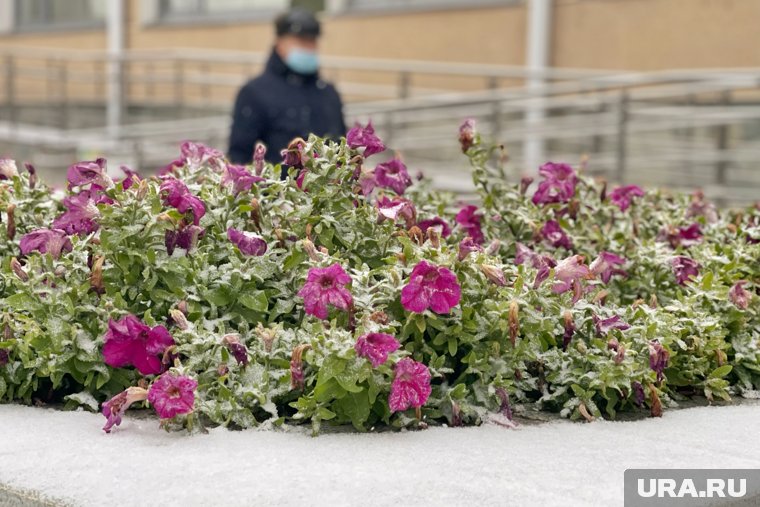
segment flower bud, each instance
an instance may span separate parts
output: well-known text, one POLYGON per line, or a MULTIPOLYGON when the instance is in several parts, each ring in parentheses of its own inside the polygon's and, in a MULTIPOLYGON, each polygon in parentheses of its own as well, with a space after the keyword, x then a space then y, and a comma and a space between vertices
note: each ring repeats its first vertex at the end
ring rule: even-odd
POLYGON ((177 305, 177 309, 181 312, 186 316, 188 314, 188 310, 187 301, 183 300, 181 300, 177 305))
POLYGON ((259 233, 262 229, 261 223, 262 221, 260 205, 258 199, 254 198, 250 201, 251 210, 250 217, 259 233))
POLYGON ((229 367, 225 364, 223 363, 217 366, 217 375, 221 377, 226 376, 229 372, 229 367))
POLYGON ((504 273, 501 269, 494 266, 484 264, 480 265, 480 269, 484 274, 489 281, 500 287, 506 286, 506 281, 504 273))
POLYGON ((380 325, 387 325, 389 321, 389 317, 385 312, 381 311, 375 311, 369 316, 370 320, 380 325))
POLYGON ((257 177, 262 175, 264 169, 266 150, 267 152, 266 146, 258 142, 255 147, 253 157, 254 167, 254 171, 257 177))
POLYGON ((563 350, 566 350, 571 341, 575 331, 575 327, 573 315, 570 310, 566 310, 563 314, 564 327, 563 342, 563 350))
POLYGON ((7 237, 10 241, 14 239, 16 230, 14 214, 16 206, 15 204, 9 204, 6 210, 7 216, 7 237))
POLYGON ((318 254, 315 246, 313 242, 309 239, 305 239, 301 241, 301 243, 303 248, 311 260, 316 262, 320 260, 320 258, 318 254))
POLYGON ((496 388, 496 393, 500 400, 500 411, 510 422, 513 418, 513 414, 512 412, 508 393, 505 388, 501 387, 496 388))
POLYGON ((650 308, 657 308, 658 306, 658 300, 656 294, 652 294, 650 298, 650 300, 649 304, 650 308))
POLYGON ((436 228, 431 227, 427 229, 426 234, 428 240, 433 248, 440 249, 440 236, 436 228))
POLYGON ((497 255, 500 249, 501 243, 498 239, 494 239, 485 250, 486 254, 492 256, 497 255))
POLYGON ((12 257, 10 264, 11 268, 14 273, 20 280, 24 281, 28 281, 29 277, 22 267, 22 266, 16 257, 12 257))
POLYGON ((241 343, 239 334, 227 334, 222 339, 222 344, 225 345, 236 360, 239 365, 246 366, 249 361, 247 351, 247 349, 243 343, 241 343))
POLYGON ((516 340, 518 336, 519 332, 519 306, 517 300, 511 300, 509 307, 509 326, 510 340, 513 346, 517 345, 516 344, 516 340))
POLYGON ((53 274, 57 277, 63 277, 66 273, 67 271, 65 266, 63 265, 58 265, 55 269, 53 274))
POLYGON ((579 412, 584 418, 587 422, 592 422, 595 420, 594 416, 589 413, 585 404, 585 403, 581 402, 578 407, 579 412))
POLYGON ((451 425, 455 427, 462 426, 462 422, 461 411, 459 404, 453 401, 451 403, 452 416, 451 419, 451 425))
POLYGON ((650 413, 652 417, 661 417, 663 412, 661 401, 654 386, 651 384, 649 384, 650 394, 651 394, 650 403, 650 413))
POLYGON ((10 341, 14 339, 14 336, 13 331, 9 323, 6 322, 3 327, 3 340, 6 341, 10 341))
POLYGON ((183 330, 187 330, 189 327, 189 323, 184 313, 177 309, 170 309, 169 313, 172 320, 179 329, 183 330))
POLYGON ((90 285, 92 290, 99 295, 105 292, 103 281, 103 275, 102 271, 105 258, 104 256, 99 256, 94 260, 93 265, 91 269, 90 281, 90 285))
POLYGON ((604 179, 600 179, 601 188, 600 193, 600 201, 602 202, 606 201, 607 197, 607 188, 608 182, 604 179))
POLYGON ((617 364, 621 364, 623 361, 625 357, 625 352, 626 350, 624 345, 623 344, 619 344, 617 351, 617 352, 614 358, 614 362, 617 364))
POLYGON ((578 212, 580 208, 580 201, 576 199, 572 199, 568 204, 568 214, 571 218, 575 219, 577 216, 578 212))
MULTIPOLYGON (((142 179, 144 180, 140 180, 137 186, 136 199, 141 201, 144 200, 147 195, 149 187, 147 179, 142 179)), ((134 176, 131 177, 134 178, 134 176)))
POLYGON ((475 125, 476 123, 474 119, 470 118, 464 121, 460 127, 459 132, 459 142, 463 153, 466 153, 472 146, 477 144, 475 125))
POLYGON ((718 366, 723 366, 727 361, 727 356, 725 352, 725 351, 719 349, 715 349, 716 359, 718 366))
POLYGON ((588 351, 587 347, 584 341, 580 340, 576 342, 576 350, 582 354, 586 354, 588 351))
POLYGON ((30 163, 25 163, 25 167, 29 174, 29 188, 33 190, 36 186, 38 179, 36 168, 30 163))
POLYGON ((609 290, 604 289, 600 291, 594 296, 592 302, 595 304, 599 303, 604 306, 605 300, 609 294, 609 290))
POLYGON ((293 350, 290 363, 291 379, 291 390, 302 390, 305 385, 305 376, 302 359, 303 354, 306 350, 311 348, 311 345, 307 344, 302 344, 295 347, 293 350))
POLYGON ((743 287, 748 283, 746 280, 740 280, 730 289, 728 295, 731 302, 738 308, 745 311, 749 306, 752 294, 743 287))
POLYGON ((526 194, 527 190, 534 180, 535 179, 529 176, 525 176, 521 178, 520 187, 520 191, 519 189, 520 195, 524 195, 526 194))
POLYGON ((258 337, 263 341, 265 350, 267 353, 271 353, 273 343, 277 335, 277 331, 274 329, 266 328, 259 322, 255 330, 258 337))

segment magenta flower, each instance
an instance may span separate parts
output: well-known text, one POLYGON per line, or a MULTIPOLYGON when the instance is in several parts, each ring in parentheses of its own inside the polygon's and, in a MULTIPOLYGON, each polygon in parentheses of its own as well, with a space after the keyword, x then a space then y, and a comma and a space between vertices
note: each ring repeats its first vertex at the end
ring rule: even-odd
POLYGON ((515 265, 520 265, 526 262, 530 262, 531 266, 538 270, 533 286, 535 290, 548 278, 551 268, 556 267, 557 263, 553 258, 547 255, 539 255, 532 250, 521 243, 517 242, 516 247, 515 265))
POLYGON ((41 253, 50 253, 53 258, 58 259, 63 252, 71 252, 73 247, 71 241, 64 231, 57 229, 39 229, 24 235, 20 241, 20 247, 22 255, 27 255, 33 251, 38 251, 41 253))
POLYGON ((572 250, 572 242, 570 239, 562 229, 558 222, 554 220, 548 220, 543 226, 540 231, 542 238, 555 248, 562 247, 568 250, 572 250))
POLYGON ((101 410, 102 415, 106 417, 107 421, 103 429, 106 433, 110 433, 113 426, 119 426, 122 421, 122 417, 130 405, 138 401, 144 401, 148 396, 148 391, 140 387, 129 387, 103 404, 101 410))
POLYGON ((0 348, 0 366, 4 366, 8 364, 9 360, 9 350, 4 348, 0 348))
POLYGON ((181 152, 181 158, 179 161, 181 165, 185 165, 193 172, 206 164, 217 171, 222 171, 226 166, 224 154, 218 150, 203 145, 205 144, 186 141, 182 143, 180 148, 181 152))
POLYGON ((6 158, 0 158, 0 180, 7 180, 11 179, 19 174, 16 165, 15 160, 6 158))
POLYGON ((677 248, 678 246, 689 247, 700 242, 703 236, 699 223, 694 223, 689 226, 679 228, 667 227, 660 231, 657 237, 657 241, 668 241, 673 249, 677 248))
POLYGON ((705 218, 708 223, 714 223, 719 220, 718 213, 714 204, 706 200, 702 191, 698 190, 692 194, 691 202, 686 214, 686 218, 691 218, 701 216, 705 218))
POLYGON ((562 163, 556 163, 548 162, 540 167, 539 172, 544 178, 540 183, 532 199, 533 204, 567 203, 575 194, 575 188, 577 180, 576 174, 570 165, 562 163))
POLYGON ((197 226, 200 220, 205 214, 205 205, 200 199, 192 194, 183 182, 175 178, 168 178, 160 186, 164 204, 174 207, 183 214, 189 211, 193 214, 193 223, 197 226))
POLYGON ((140 175, 135 171, 131 170, 128 166, 121 166, 120 169, 124 172, 125 176, 121 183, 122 183, 122 188, 125 190, 129 189, 136 181, 141 181, 142 179, 140 175))
POLYGON ((366 127, 362 127, 359 123, 349 130, 346 136, 346 140, 349 147, 353 149, 364 147, 363 157, 367 158, 373 154, 383 152, 386 148, 382 141, 376 135, 371 121, 369 121, 366 127))
POLYGON ((621 257, 606 251, 602 251, 594 261, 588 266, 594 275, 599 276, 604 283, 608 283, 613 275, 628 276, 627 272, 623 270, 615 268, 615 266, 624 264, 626 260, 621 257))
POLYGON ((456 277, 450 270, 429 263, 423 260, 418 263, 412 271, 407 285, 403 287, 401 294, 401 303, 407 311, 422 313, 429 308, 434 312, 440 314, 446 314, 459 303, 461 296, 461 289, 456 277))
POLYGON ((605 336, 614 329, 623 331, 629 329, 631 326, 623 320, 618 314, 606 319, 600 319, 597 315, 593 315, 593 320, 597 334, 601 336, 605 336))
POLYGON ((483 244, 485 240, 481 227, 481 221, 482 215, 477 213, 477 207, 473 205, 469 205, 462 208, 455 217, 456 222, 464 229, 468 236, 472 238, 475 243, 479 244, 483 244))
POLYGON ((563 293, 571 289, 574 291, 573 303, 577 302, 580 298, 582 294, 582 287, 581 280, 593 276, 588 268, 584 263, 584 258, 580 255, 573 255, 563 260, 558 263, 555 272, 555 283, 552 288, 553 292, 559 294, 563 293))
POLYGON ((375 175, 374 170, 361 169, 358 179, 358 183, 361 190, 362 195, 369 196, 373 192, 377 185, 377 183, 375 175))
POLYGON ((698 276, 699 272, 698 270, 699 264, 691 258, 683 256, 677 256, 671 259, 671 266, 676 277, 677 283, 684 286, 692 277, 698 276))
POLYGON ((249 362, 248 351, 245 345, 240 340, 240 336, 237 334, 228 334, 223 337, 222 342, 226 347, 235 359, 238 365, 246 366, 249 362))
POLYGON ((459 142, 463 153, 466 153, 472 146, 477 144, 476 129, 475 130, 476 122, 473 118, 468 118, 460 125, 459 132, 459 142))
POLYGON ((89 184, 96 186, 102 189, 108 188, 113 185, 111 178, 107 175, 106 168, 106 161, 103 157, 93 161, 84 161, 70 166, 67 171, 68 188, 79 187, 89 184))
POLYGON ((161 419, 170 419, 178 415, 187 414, 193 411, 195 399, 195 390, 197 387, 197 381, 189 377, 175 374, 170 372, 166 372, 156 379, 150 387, 148 394, 148 400, 154 408, 161 419))
POLYGON ((729 299, 736 307, 742 310, 746 310, 749 306, 752 294, 743 287, 748 283, 746 280, 739 280, 728 292, 729 299))
POLYGON ((669 359, 669 353, 660 343, 655 340, 649 341, 650 364, 650 368, 656 372, 657 376, 657 381, 660 382, 664 379, 663 370, 667 367, 669 359))
POLYGON ((387 361, 389 354, 399 349, 400 345, 399 341, 394 337, 388 334, 380 333, 370 333, 359 337, 355 345, 355 350, 358 356, 368 359, 371 363, 373 367, 377 367, 387 361))
POLYGON ((245 191, 249 191, 253 186, 254 184, 264 180, 263 178, 253 175, 244 166, 226 164, 222 178, 222 184, 232 186, 235 195, 245 191))
POLYGON ((168 255, 172 255, 176 246, 189 252, 196 248, 198 242, 205 234, 205 229, 195 225, 184 225, 183 222, 178 230, 167 230, 165 233, 165 244, 168 255))
POLYGON ((267 244, 261 236, 253 233, 237 230, 233 228, 228 228, 227 233, 228 240, 237 246, 243 255, 254 256, 262 256, 267 250, 267 244))
POLYGON ((163 371, 160 358, 169 346, 174 345, 175 341, 164 326, 149 327, 134 315, 128 315, 117 322, 109 318, 108 329, 104 337, 103 353, 106 364, 114 367, 135 366, 140 373, 144 375, 157 374, 163 371))
POLYGON ((405 164, 400 160, 396 158, 391 160, 377 165, 374 171, 375 175, 375 180, 378 186, 389 188, 393 190, 400 195, 404 193, 405 189, 411 185, 412 181, 408 173, 405 164))
POLYGON ((417 225, 421 229, 423 233, 426 233, 429 228, 439 228, 440 236, 444 238, 449 236, 451 234, 451 230, 448 224, 441 218, 436 216, 435 218, 420 221, 417 225))
POLYGON ((483 248, 479 245, 475 243, 471 237, 467 236, 459 243, 458 256, 458 260, 461 261, 465 259, 470 253, 475 252, 482 252, 483 248))
POLYGON ((415 408, 419 408, 423 406, 432 392, 430 381, 431 377, 428 369, 425 365, 407 357, 400 360, 395 367, 395 375, 391 387, 391 392, 389 396, 389 405, 391 412, 404 411, 411 407, 415 408))
POLYGON ((378 224, 387 218, 394 221, 398 218, 402 218, 409 227, 413 224, 416 216, 416 211, 412 202, 408 200, 401 198, 394 200, 389 199, 387 196, 382 196, 376 203, 379 214, 378 219, 378 224))
POLYGON ((256 175, 260 177, 263 172, 265 161, 265 157, 267 150, 266 145, 259 143, 257 143, 254 150, 253 159, 254 170, 256 175))
POLYGON ((97 220, 100 216, 96 203, 90 196, 90 191, 83 191, 78 194, 72 195, 64 199, 63 204, 67 207, 67 211, 62 214, 53 221, 53 228, 63 230, 69 235, 76 234, 88 234, 97 230, 99 227, 97 220))
POLYGON ((641 188, 635 185, 617 187, 610 192, 609 198, 612 203, 619 207, 621 211, 626 211, 630 205, 634 197, 643 197, 645 194, 641 188))
MULTIPOLYGON (((309 157, 306 151, 306 143, 302 138, 297 138, 290 142, 287 148, 281 151, 280 153, 283 159, 282 165, 293 167, 299 170, 303 168, 309 157)), ((302 185, 302 182, 297 184, 300 189, 302 185)), ((302 170, 300 174, 305 174, 302 170)))
POLYGON ((343 269, 340 264, 336 263, 326 268, 311 268, 308 273, 306 282, 303 287, 298 293, 304 300, 304 305, 306 313, 323 320, 328 319, 328 304, 341 310, 348 310, 353 304, 353 299, 351 293, 345 286, 351 283, 351 278, 343 269))

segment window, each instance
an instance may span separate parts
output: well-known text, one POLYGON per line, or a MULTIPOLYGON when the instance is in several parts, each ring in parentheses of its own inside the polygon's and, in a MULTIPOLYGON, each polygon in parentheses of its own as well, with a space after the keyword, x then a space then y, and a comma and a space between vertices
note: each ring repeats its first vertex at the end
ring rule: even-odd
POLYGON ((164 20, 181 20, 223 16, 227 15, 250 14, 265 12, 277 12, 290 7, 291 0, 160 0, 159 17, 164 20))
POLYGON ((20 28, 53 27, 78 27, 90 25, 101 25, 104 21, 107 2, 100 0, 16 0, 15 7, 15 14, 16 26, 20 28))
POLYGON ((347 6, 349 9, 366 10, 402 9, 409 8, 411 9, 433 7, 457 7, 466 8, 489 3, 500 4, 514 3, 515 0, 448 0, 347 0, 347 6))

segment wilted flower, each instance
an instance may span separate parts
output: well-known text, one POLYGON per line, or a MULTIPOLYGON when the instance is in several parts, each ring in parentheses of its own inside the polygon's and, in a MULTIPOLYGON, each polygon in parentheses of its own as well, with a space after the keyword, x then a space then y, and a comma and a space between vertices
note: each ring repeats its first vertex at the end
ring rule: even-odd
POLYGON ((28 182, 30 189, 34 189, 38 180, 36 168, 32 164, 28 162, 24 164, 25 168, 29 174, 29 178, 28 182))
POLYGON ((706 200, 703 191, 697 190, 692 195, 691 203, 686 214, 686 218, 691 218, 701 216, 705 218, 708 223, 714 223, 718 221, 718 214, 714 204, 706 200))
POLYGON ((178 309, 170 309, 169 312, 171 319, 179 329, 183 330, 187 330, 190 325, 184 312, 178 309))
POLYGON ((582 294, 582 289, 581 280, 592 276, 587 266, 583 263, 584 259, 582 255, 573 255, 559 262, 555 271, 555 277, 556 283, 552 286, 552 291, 558 294, 566 292, 572 288, 574 291, 573 303, 577 302, 580 298, 582 294))
POLYGON ((634 395, 634 401, 637 406, 641 407, 645 399, 645 393, 643 387, 641 383, 637 381, 633 381, 631 385, 634 395))
POLYGON ((616 265, 621 265, 625 263, 625 259, 609 252, 602 251, 594 261, 588 266, 594 275, 599 276, 604 283, 608 283, 613 275, 618 275, 627 276, 627 272, 623 270, 615 268, 616 265))
POLYGON ((466 236, 459 244, 458 251, 458 260, 461 261, 465 259, 470 253, 475 252, 481 252, 484 250, 480 245, 476 244, 470 236, 466 236))
POLYGON ((361 190, 362 195, 369 196, 374 190, 377 186, 377 183, 374 170, 360 169, 359 172, 358 183, 361 190))
POLYGON ((293 349, 290 362, 291 382, 291 390, 302 390, 305 385, 305 375, 302 358, 305 351, 312 346, 308 344, 300 344, 293 349))
POLYGON ((9 361, 9 353, 8 349, 2 348, 0 348, 0 367, 3 366, 7 365, 9 361))
POLYGON ((102 157, 94 161, 85 161, 74 164, 69 167, 67 171, 67 177, 69 188, 78 187, 89 184, 102 189, 108 188, 112 186, 113 182, 106 172, 106 160, 102 157))
POLYGON ((532 199, 533 204, 566 203, 575 195, 575 189, 577 177, 575 172, 569 164, 548 162, 540 167, 539 172, 544 178, 540 183, 532 199))
POLYGON ((217 171, 223 170, 226 165, 224 154, 218 150, 209 147, 204 144, 186 141, 181 146, 181 155, 180 164, 186 165, 191 171, 195 171, 201 167, 206 165, 217 171))
POLYGON ((160 186, 164 204, 174 207, 181 213, 191 212, 193 216, 193 224, 197 226, 200 220, 206 212, 204 203, 197 197, 191 194, 187 186, 181 181, 175 178, 168 178, 160 186))
POLYGON ((416 213, 415 207, 411 201, 401 198, 392 200, 383 195, 376 203, 379 214, 378 219, 379 223, 386 219, 395 221, 398 217, 403 218, 408 227, 411 227, 415 221, 416 213))
POLYGON ((484 243, 485 239, 481 227, 481 221, 482 215, 477 213, 477 207, 473 205, 469 205, 462 208, 455 217, 456 222, 464 229, 468 236, 472 238, 475 243, 480 244, 484 243))
POLYGON ((187 225, 182 222, 178 230, 167 230, 165 233, 165 244, 168 255, 172 255, 176 246, 189 252, 197 246, 198 240, 205 235, 205 229, 195 225, 187 225))
POLYGON ((11 179, 16 176, 18 176, 18 172, 16 164, 13 159, 4 158, 0 158, 0 180, 4 180, 11 179))
MULTIPOLYGON (((287 148, 281 151, 281 155, 283 158, 283 165, 295 168, 299 170, 303 168, 308 159, 308 155, 306 152, 306 141, 299 137, 297 137, 288 144, 287 148)), ((298 188, 302 188, 300 184, 298 188)))
POLYGON ((463 153, 466 153, 472 146, 477 144, 476 130, 475 129, 476 121, 472 118, 467 118, 461 125, 459 129, 459 142, 463 153))
POLYGON ((148 395, 148 400, 153 407, 161 419, 170 419, 178 415, 188 414, 193 411, 195 399, 195 391, 197 387, 197 381, 187 376, 175 374, 171 372, 165 372, 154 381, 149 390, 148 395))
POLYGON ((273 343, 277 335, 277 330, 269 328, 264 328, 260 321, 255 330, 258 337, 261 339, 264 344, 264 348, 267 353, 271 352, 273 343))
POLYGON ((263 181, 263 178, 253 175, 243 166, 227 164, 224 170, 221 181, 223 185, 231 185, 235 195, 251 189, 255 183, 263 181))
POLYGON ((406 188, 410 186, 412 182, 405 165, 401 160, 395 158, 386 162, 378 164, 374 170, 375 180, 378 186, 389 188, 393 190, 399 195, 403 194, 406 188))
POLYGON ((267 150, 266 146, 260 143, 256 143, 253 155, 253 159, 254 171, 257 176, 261 176, 263 172, 265 161, 265 157, 267 150))
POLYGON ((395 374, 391 387, 391 392, 389 398, 389 405, 391 412, 404 411, 411 407, 415 408, 419 408, 423 406, 432 392, 430 381, 431 377, 428 369, 425 365, 407 357, 402 359, 396 364, 394 372, 395 374))
POLYGON ((88 234, 97 230, 99 226, 96 219, 100 217, 100 212, 97 207, 95 202, 91 197, 89 191, 83 191, 78 194, 73 195, 64 199, 63 203, 67 207, 67 211, 62 214, 53 221, 53 228, 63 230, 68 234, 88 234))
POLYGON ((667 367, 669 359, 669 353, 660 343, 655 340, 649 341, 650 364, 650 368, 656 372, 658 383, 664 379, 663 370, 667 367))
POLYGON ((244 255, 255 256, 260 256, 267 252, 267 242, 260 236, 253 233, 237 230, 233 228, 228 228, 227 233, 228 240, 237 246, 244 255))
POLYGON ((668 241, 673 249, 677 248, 678 246, 689 247, 700 242, 703 236, 699 223, 694 223, 689 226, 680 228, 666 227, 658 234, 657 239, 659 241, 668 241))
POLYGON ((125 175, 124 179, 122 181, 122 188, 125 190, 129 189, 136 182, 144 181, 143 180, 138 173, 132 170, 126 166, 121 166, 120 168, 125 175))
POLYGON ((519 303, 515 300, 511 300, 509 306, 508 323, 509 327, 510 341, 513 346, 515 346, 517 338, 519 334, 519 303))
POLYGON ((102 415, 106 417, 107 421, 103 429, 106 433, 110 433, 112 428, 121 424, 122 417, 131 404, 140 401, 144 401, 148 396, 148 391, 144 388, 132 386, 126 389, 103 404, 101 410, 102 415))
POLYGON ((484 264, 479 266, 481 270, 488 280, 498 286, 502 287, 506 285, 506 279, 503 270, 494 266, 484 264))
POLYGON ((64 231, 57 229, 38 229, 24 235, 20 241, 20 250, 23 255, 27 255, 33 251, 37 251, 41 253, 49 253, 54 259, 58 259, 63 252, 71 252, 73 247, 70 239, 64 231))
POLYGON ((410 276, 408 284, 402 288, 401 299, 402 304, 407 311, 422 313, 429 308, 435 313, 446 314, 459 303, 461 296, 461 289, 455 275, 448 269, 431 264, 423 260, 415 266, 410 276))
POLYGON ((359 337, 355 345, 355 350, 358 356, 363 357, 369 360, 374 368, 386 362, 390 353, 400 349, 400 342, 394 337, 388 334, 382 333, 370 333, 359 337))
POLYGON ((222 344, 226 346, 237 362, 240 365, 246 366, 249 362, 247 347, 240 341, 240 336, 237 334, 227 334, 222 339, 222 344))
POLYGON ((593 319, 596 331, 598 335, 605 336, 614 329, 623 331, 629 329, 631 326, 623 320, 618 314, 606 319, 600 319, 597 315, 593 315, 593 319))
POLYGON ((548 278, 551 268, 556 267, 557 263, 553 258, 547 255, 541 255, 536 253, 532 250, 521 243, 517 242, 516 245, 515 265, 520 265, 526 262, 530 262, 531 266, 538 270, 533 286, 535 290, 548 278))
POLYGON ((340 264, 336 263, 326 268, 310 268, 305 285, 298 293, 304 300, 305 312, 325 321, 328 317, 328 304, 341 310, 347 310, 353 305, 353 299, 351 293, 345 286, 351 282, 351 278, 343 269, 340 264))
POLYGON ((164 351, 175 343, 173 339, 165 327, 160 325, 152 328, 146 325, 134 315, 128 315, 117 322, 109 318, 108 329, 104 337, 103 353, 106 364, 115 367, 121 367, 129 365, 135 366, 142 375, 159 374, 162 370, 161 361, 158 357, 163 355, 164 351))
POLYGON ((29 280, 29 276, 23 268, 21 264, 16 257, 12 257, 10 263, 11 269, 18 278, 24 282, 29 280))
POLYGON ((440 230, 440 236, 444 238, 449 236, 451 232, 449 225, 443 219, 439 217, 433 217, 435 218, 423 220, 418 222, 418 226, 425 234, 429 228, 436 228, 440 230))
POLYGON ((375 134, 374 128, 370 120, 365 128, 358 123, 349 130, 346 136, 346 140, 349 147, 353 149, 364 147, 363 157, 367 158, 373 154, 382 152, 386 149, 385 145, 375 134))
POLYGON ((739 309, 746 310, 749 306, 752 294, 743 287, 748 283, 746 280, 739 280, 729 291, 728 296, 730 301, 739 309))
POLYGON ((548 220, 543 226, 540 231, 541 237, 555 248, 562 247, 568 250, 572 250, 572 243, 570 239, 562 229, 557 221, 553 220, 548 220))
POLYGON ((621 211, 625 211, 631 204, 633 197, 643 197, 645 194, 641 188, 635 185, 630 185, 626 186, 617 187, 610 192, 609 198, 612 203, 619 207, 621 211))
POLYGON ((521 178, 520 187, 520 195, 525 195, 527 191, 527 190, 533 182, 534 180, 535 179, 529 176, 525 176, 521 178))
POLYGON ((564 330, 563 337, 563 350, 566 350, 572 339, 574 335, 576 329, 572 312, 569 310, 565 310, 563 314, 563 326, 564 330))
POLYGON ((671 259, 671 265, 678 284, 685 285, 693 277, 698 276, 699 272, 698 270, 699 264, 691 258, 683 256, 677 256, 671 259))

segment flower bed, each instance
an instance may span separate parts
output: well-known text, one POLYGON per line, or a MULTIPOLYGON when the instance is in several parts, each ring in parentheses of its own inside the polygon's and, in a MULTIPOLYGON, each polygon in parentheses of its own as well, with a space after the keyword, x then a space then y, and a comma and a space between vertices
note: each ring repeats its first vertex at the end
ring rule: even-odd
POLYGON ((630 186, 611 189, 565 164, 545 163, 536 186, 528 177, 517 186, 505 182, 499 148, 483 145, 471 121, 464 124, 459 136, 481 198, 479 206, 458 204, 452 195, 431 191, 425 181, 413 182, 400 158, 373 166, 369 157, 386 149, 369 126, 354 128, 339 144, 316 138, 294 141, 283 154, 293 177, 279 181, 280 167, 265 164, 260 146, 251 167, 231 166, 218 151, 190 142, 158 178, 143 179, 130 171, 117 183, 107 176, 103 159, 69 167, 66 197, 57 199, 37 179, 32 166, 22 175, 11 160, 0 161, 0 233, 1 271, 0 401, 59 402, 103 412, 110 432, 131 404, 149 404, 167 428, 221 425, 244 429, 261 423, 310 422, 316 433, 324 421, 365 429, 381 425, 404 427, 438 424, 512 423, 511 403, 532 404, 574 418, 614 417, 620 410, 648 410, 655 416, 682 397, 697 394, 724 399, 756 390, 760 384, 760 320, 757 301, 760 284, 760 209, 719 211, 699 194, 684 196, 630 186))

